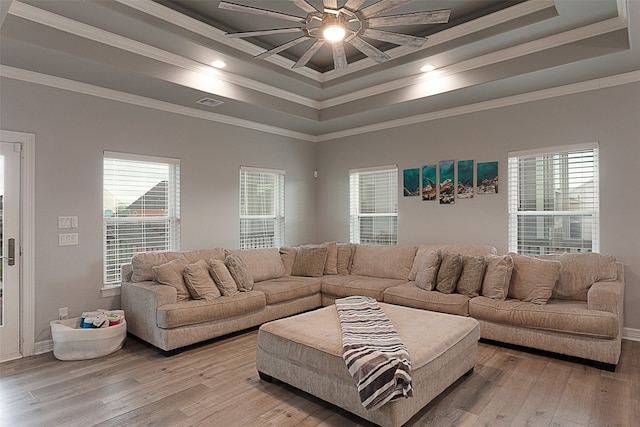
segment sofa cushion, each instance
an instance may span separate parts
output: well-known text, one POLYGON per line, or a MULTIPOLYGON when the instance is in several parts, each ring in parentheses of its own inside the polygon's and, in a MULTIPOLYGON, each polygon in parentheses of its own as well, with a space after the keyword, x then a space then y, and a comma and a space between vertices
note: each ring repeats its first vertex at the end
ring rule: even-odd
POLYGON ((583 301, 587 301, 587 293, 591 285, 597 281, 608 280, 615 280, 617 276, 616 258, 611 255, 607 255, 596 253, 565 253, 556 255, 544 255, 538 256, 539 258, 556 260, 560 262, 561 266, 557 285, 553 290, 552 298, 566 299, 583 301))
POLYGON ((224 262, 230 274, 237 286, 239 291, 244 292, 252 290, 254 285, 254 279, 250 271, 239 254, 232 254, 227 256, 224 262))
POLYGON ((384 302, 389 303, 426 310, 435 311, 464 316, 469 316, 468 304, 470 297, 456 293, 446 294, 434 290, 428 291, 417 287, 415 282, 408 282, 403 284, 387 288, 384 292, 384 302))
POLYGON ((322 293, 332 297, 343 297, 360 295, 374 298, 379 301, 383 301, 384 290, 389 287, 405 283, 407 281, 400 279, 392 279, 367 276, 363 276, 351 274, 346 276, 323 276, 322 281, 322 293))
POLYGON ((430 251, 437 250, 446 251, 456 253, 463 255, 480 256, 490 254, 497 254, 497 251, 495 247, 488 245, 464 244, 423 244, 418 247, 416 254, 415 261, 409 276, 409 280, 415 280, 418 268, 421 262, 421 258, 430 251))
POLYGON ((177 291, 177 302, 184 301, 191 299, 191 297, 184 281, 183 274, 186 263, 185 258, 181 257, 157 266, 153 266, 152 269, 155 281, 161 284, 174 287, 177 291))
POLYGON ((297 252, 297 248, 286 246, 280 247, 279 251, 285 270, 285 276, 290 276, 292 273, 292 269, 295 259, 297 252))
MULTIPOLYGON (((550 299, 547 304, 534 304, 513 299, 508 299, 503 301, 480 296, 476 298, 472 298, 469 303, 469 314, 477 320, 484 320, 506 325, 546 330, 599 338, 612 339, 617 337, 619 325, 617 316, 612 313, 602 311, 588 310, 586 302, 550 299)), ((536 347, 533 342, 531 347, 536 347)))
POLYGON ((224 248, 215 248, 211 249, 204 249, 188 251, 181 252, 186 259, 188 263, 194 263, 200 260, 208 261, 210 259, 218 259, 224 261, 226 256, 224 248))
POLYGON ((328 251, 327 247, 321 246, 300 246, 297 251, 296 257, 293 264, 292 271, 292 275, 296 276, 319 277, 323 275, 328 251))
POLYGON ((221 296, 221 293, 212 277, 209 273, 208 262, 202 259, 194 263, 184 265, 184 281, 189 293, 193 299, 202 299, 211 300, 221 296))
POLYGON ((437 283, 438 272, 442 259, 442 254, 440 250, 428 251, 430 252, 421 257, 421 264, 417 272, 415 282, 418 287, 424 290, 429 291, 433 290, 437 283))
POLYGON ((267 305, 276 304, 321 293, 321 278, 315 277, 286 276, 284 277, 254 283, 254 290, 260 291, 265 294, 267 305))
POLYGON ((254 281, 260 281, 286 276, 286 270, 280 254, 279 248, 260 248, 258 249, 244 249, 227 251, 227 256, 232 255, 237 255, 243 262, 254 281))
POLYGON ((438 270, 437 279, 436 290, 443 293, 448 294, 452 293, 455 289, 463 266, 463 257, 459 254, 445 251, 442 256, 442 260, 438 270))
POLYGON ((179 258, 182 256, 180 252, 145 252, 141 253, 138 253, 133 256, 131 262, 133 271, 131 278, 131 282, 138 282, 154 280, 155 275, 152 269, 154 266, 158 266, 179 258))
POLYGON ((507 296, 513 268, 513 260, 511 256, 507 255, 497 256, 499 255, 486 255, 487 264, 482 285, 482 295, 493 299, 504 300, 507 296))
POLYGON ((471 297, 477 297, 480 293, 483 279, 486 267, 486 259, 484 255, 463 255, 463 266, 461 274, 456 287, 456 292, 471 297))
POLYGON ((239 290, 235 281, 232 277, 224 261, 212 259, 208 261, 209 272, 215 283, 222 295, 230 297, 236 295, 239 291, 239 290))
POLYGON ((337 274, 344 275, 350 274, 351 266, 352 262, 353 254, 355 250, 355 245, 350 243, 337 243, 337 274))
POLYGON ((351 268, 351 274, 358 275, 363 275, 382 278, 397 279, 408 280, 415 256, 417 248, 408 246, 368 245, 356 245, 351 268))
POLYGON ((215 321, 229 321, 229 319, 261 310, 266 306, 265 297, 262 292, 254 291, 237 293, 236 295, 231 297, 223 296, 210 301, 204 300, 192 300, 180 303, 167 304, 157 309, 157 323, 158 327, 166 329, 199 324, 215 321))
POLYGON ((513 270, 509 286, 508 297, 536 304, 546 304, 552 294, 552 290, 554 287, 558 278, 561 265, 559 261, 540 259, 539 258, 511 253, 510 255, 514 262, 513 270))

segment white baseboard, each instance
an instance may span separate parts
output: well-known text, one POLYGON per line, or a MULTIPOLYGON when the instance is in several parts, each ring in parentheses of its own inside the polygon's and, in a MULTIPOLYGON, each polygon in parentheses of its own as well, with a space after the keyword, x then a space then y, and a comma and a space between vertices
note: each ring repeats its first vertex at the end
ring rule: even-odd
POLYGON ((623 329, 623 334, 622 338, 625 339, 635 341, 640 341, 640 329, 624 328, 623 329))

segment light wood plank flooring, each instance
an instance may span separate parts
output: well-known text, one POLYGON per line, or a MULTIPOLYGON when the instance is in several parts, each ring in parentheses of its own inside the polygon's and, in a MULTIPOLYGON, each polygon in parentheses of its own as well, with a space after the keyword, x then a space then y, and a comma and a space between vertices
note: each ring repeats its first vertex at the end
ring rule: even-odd
MULTIPOLYGON (((256 329, 213 341, 168 358, 129 336, 123 349, 107 357, 89 361, 57 361, 51 353, 0 364, 0 426, 214 426, 371 426, 368 422, 282 383, 269 383, 259 380, 255 367, 255 352, 257 333, 256 329)), ((473 374, 458 381, 411 420, 408 426, 637 426, 640 419, 640 342, 623 341, 622 356, 616 372, 612 373, 582 364, 480 342, 477 366, 473 374)))

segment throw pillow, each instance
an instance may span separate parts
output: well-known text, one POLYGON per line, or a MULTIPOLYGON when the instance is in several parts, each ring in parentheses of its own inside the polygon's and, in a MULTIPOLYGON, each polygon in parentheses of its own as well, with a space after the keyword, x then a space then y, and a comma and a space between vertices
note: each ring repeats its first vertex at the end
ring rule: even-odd
POLYGON ((327 256, 328 249, 326 247, 310 246, 303 246, 298 249, 292 268, 292 275, 295 276, 319 277, 323 275, 327 256))
POLYGON ((283 264, 285 268, 285 276, 291 276, 293 264, 297 253, 297 249, 293 247, 280 247, 279 251, 283 264))
POLYGON ((350 272, 353 254, 354 252, 354 246, 350 243, 337 243, 337 274, 344 275, 348 275, 350 272))
POLYGON ((216 259, 210 259, 208 263, 209 272, 219 290, 223 296, 231 297, 239 293, 238 288, 227 267, 224 261, 216 259))
POLYGON ((337 274, 337 242, 333 241, 334 242, 327 242, 321 245, 327 247, 327 255, 324 270, 324 275, 333 275, 337 274))
POLYGON ((185 301, 190 299, 190 295, 185 284, 183 277, 184 268, 186 264, 184 258, 179 258, 157 266, 153 266, 152 269, 154 276, 154 280, 161 284, 174 287, 177 291, 177 302, 185 301))
POLYGON ((508 294, 508 290, 513 269, 513 260, 511 256, 507 255, 487 255, 486 258, 487 264, 481 290, 482 290, 482 295, 494 299, 501 300, 505 300, 508 294))
POLYGON ((153 267, 161 265, 176 259, 181 258, 181 254, 178 252, 142 252, 134 255, 131 262, 133 270, 131 280, 133 282, 150 281, 154 280, 154 276, 153 267))
POLYGON ((479 296, 486 267, 486 260, 484 256, 463 255, 463 266, 461 274, 456 287, 456 292, 471 297, 479 296))
POLYGON ((558 279, 561 265, 559 261, 541 259, 533 257, 511 253, 510 255, 513 260, 513 270, 508 293, 508 297, 536 304, 546 304, 552 294, 552 291, 558 279))
POLYGON ((434 251, 429 251, 428 253, 422 254, 420 264, 417 270, 415 280, 417 286, 422 289, 429 291, 431 291, 435 289, 439 267, 441 263, 442 254, 440 250, 436 250, 434 251))
POLYGON ((239 291, 246 292, 252 290, 254 285, 254 279, 241 257, 237 254, 233 254, 226 257, 225 262, 231 276, 235 282, 239 291))
POLYGON ((443 293, 448 294, 452 293, 455 289, 463 267, 463 259, 462 255, 446 251, 443 253, 440 268, 438 269, 436 290, 443 293))
POLYGON ((184 280, 187 288, 190 294, 193 299, 199 299, 212 300, 221 296, 221 293, 212 277, 209 273, 208 264, 206 260, 200 260, 194 263, 185 265, 184 270, 184 280))

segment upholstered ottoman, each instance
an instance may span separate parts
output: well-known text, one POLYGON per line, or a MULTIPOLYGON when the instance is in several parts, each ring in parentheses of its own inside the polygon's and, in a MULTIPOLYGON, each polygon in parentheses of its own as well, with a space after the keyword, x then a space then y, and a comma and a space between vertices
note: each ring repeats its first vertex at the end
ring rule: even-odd
POLYGON ((263 324, 259 329, 256 360, 256 366, 261 378, 268 381, 274 378, 300 389, 379 425, 386 426, 401 426, 460 377, 473 370, 477 357, 477 343, 480 337, 479 323, 471 318, 427 311, 388 304, 379 303, 399 334, 410 354, 412 366, 413 397, 394 400, 373 411, 366 410, 359 398, 355 381, 348 371, 342 357, 341 331, 336 307, 332 305, 313 311, 263 324))

